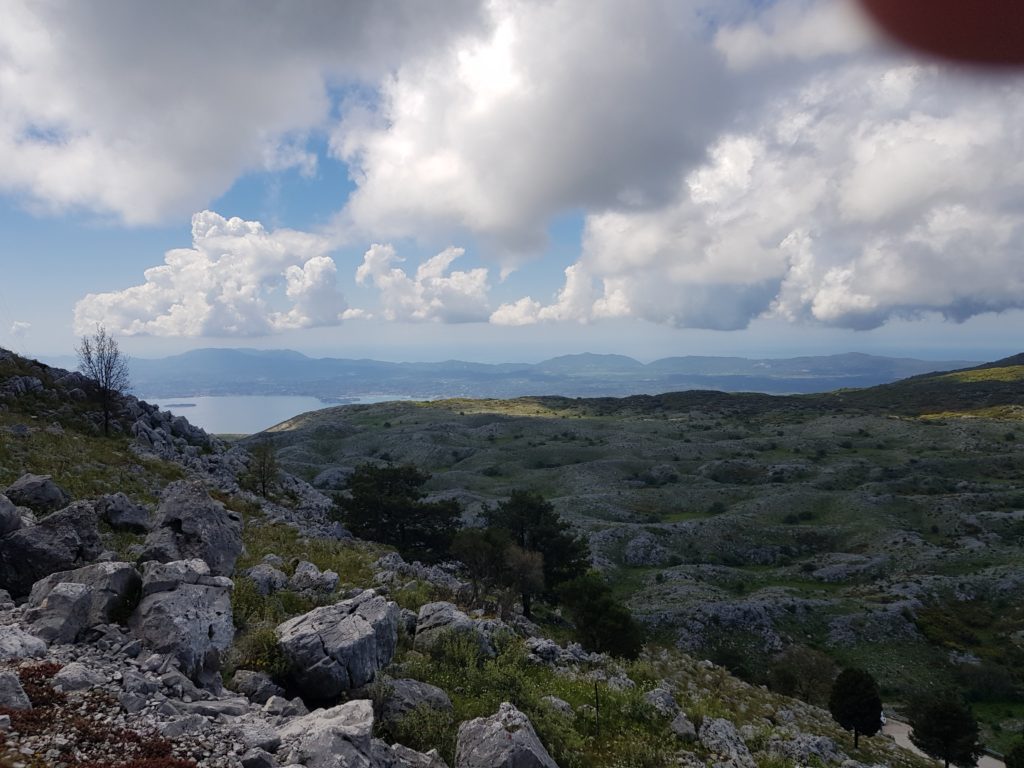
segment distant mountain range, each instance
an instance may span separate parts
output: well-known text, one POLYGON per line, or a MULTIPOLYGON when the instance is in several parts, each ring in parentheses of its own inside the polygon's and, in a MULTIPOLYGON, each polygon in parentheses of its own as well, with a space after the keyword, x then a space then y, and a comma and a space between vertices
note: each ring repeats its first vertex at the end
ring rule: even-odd
MULTIPOLYGON (((133 390, 148 397, 211 395, 308 395, 333 403, 371 395, 433 399, 445 397, 512 397, 530 395, 560 395, 574 397, 621 396, 707 388, 726 392, 809 393, 854 387, 868 387, 934 371, 947 371, 976 365, 975 361, 930 361, 853 353, 780 359, 697 356, 668 357, 645 364, 622 355, 579 354, 556 357, 536 364, 518 363, 488 364, 452 360, 433 363, 397 363, 363 359, 313 358, 291 350, 206 348, 158 359, 132 358, 131 363, 133 390)), ((53 357, 45 362, 73 368, 73 360, 53 357)))

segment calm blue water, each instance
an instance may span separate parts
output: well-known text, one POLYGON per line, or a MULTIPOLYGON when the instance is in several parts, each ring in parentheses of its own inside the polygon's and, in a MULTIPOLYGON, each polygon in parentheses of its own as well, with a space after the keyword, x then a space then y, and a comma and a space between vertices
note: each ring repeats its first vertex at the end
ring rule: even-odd
MULTIPOLYGON (((191 423, 213 434, 252 434, 263 430, 303 413, 338 405, 338 403, 326 403, 314 397, 302 396, 205 396, 155 397, 139 396, 142 400, 159 405, 161 409, 183 416, 191 423)), ((404 399, 393 396, 365 396, 351 398, 352 404, 365 404, 404 399)))

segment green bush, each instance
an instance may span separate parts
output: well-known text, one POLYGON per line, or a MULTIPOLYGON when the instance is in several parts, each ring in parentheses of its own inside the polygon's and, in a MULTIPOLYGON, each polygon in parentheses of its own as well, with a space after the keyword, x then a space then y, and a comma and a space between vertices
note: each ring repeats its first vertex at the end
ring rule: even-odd
POLYGON ((290 665, 279 644, 274 628, 268 624, 253 629, 237 638, 232 650, 228 665, 232 669, 248 669, 264 672, 279 682, 285 680, 290 670, 290 665))

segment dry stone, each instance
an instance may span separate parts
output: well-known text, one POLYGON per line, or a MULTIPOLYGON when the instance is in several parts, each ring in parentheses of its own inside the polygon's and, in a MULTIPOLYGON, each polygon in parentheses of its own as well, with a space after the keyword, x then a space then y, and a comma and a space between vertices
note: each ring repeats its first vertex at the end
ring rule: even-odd
POLYGON ((366 590, 355 597, 333 605, 320 607, 283 623, 276 630, 280 647, 293 668, 292 681, 304 698, 316 700, 332 699, 347 690, 365 685, 373 680, 378 670, 391 662, 397 642, 398 606, 371 590, 366 590))

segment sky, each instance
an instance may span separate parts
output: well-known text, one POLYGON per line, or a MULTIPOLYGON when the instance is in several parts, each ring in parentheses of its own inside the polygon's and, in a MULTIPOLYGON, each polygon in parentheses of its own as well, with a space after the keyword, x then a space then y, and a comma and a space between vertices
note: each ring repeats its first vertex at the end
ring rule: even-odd
POLYGON ((0 14, 0 345, 37 357, 64 354, 101 323, 133 356, 154 357, 209 346, 289 348, 315 355, 403 360, 535 361, 572 352, 621 353, 645 360, 688 353, 772 357, 857 351, 928 358, 992 359, 1020 352, 1024 317, 1024 75, 932 60, 893 45, 844 0, 448 0, 444 3, 224 0, 210 2, 6 0, 0 14))

